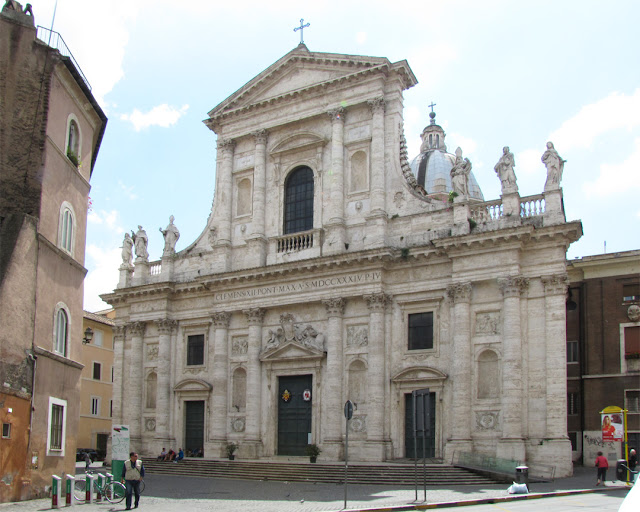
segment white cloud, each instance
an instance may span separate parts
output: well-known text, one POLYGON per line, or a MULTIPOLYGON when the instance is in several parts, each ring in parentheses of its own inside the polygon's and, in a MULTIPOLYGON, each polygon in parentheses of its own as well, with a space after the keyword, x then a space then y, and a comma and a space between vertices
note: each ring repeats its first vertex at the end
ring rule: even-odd
POLYGON ((120 118, 133 124, 135 130, 138 131, 151 126, 158 126, 166 128, 174 125, 187 111, 190 106, 186 104, 179 108, 173 107, 166 104, 161 104, 144 113, 135 108, 131 114, 122 114, 120 118))
POLYGON ((367 33, 365 32, 358 32, 356 35, 356 41, 358 44, 362 44, 366 43, 367 39, 367 33))
POLYGON ((619 163, 603 163, 600 167, 600 175, 593 181, 584 183, 583 188, 587 198, 609 196, 616 194, 628 194, 636 191, 640 191, 640 162, 640 136, 634 140, 634 149, 627 159, 619 163))
POLYGON ((445 141, 446 143, 448 152, 454 153, 458 146, 462 149, 463 153, 463 157, 468 157, 477 151, 478 146, 477 142, 473 139, 465 136, 458 133, 453 132, 451 133, 447 133, 445 141))
POLYGON ((550 139, 560 151, 568 151, 575 148, 588 148, 599 135, 618 129, 625 129, 630 130, 640 125, 640 87, 631 95, 627 95, 616 92, 594 103, 582 107, 580 111, 573 117, 565 121, 560 128, 550 135, 550 139))
POLYGON ((84 309, 88 311, 97 311, 110 307, 100 299, 99 295, 113 291, 116 287, 118 282, 118 268, 121 263, 121 250, 117 248, 105 250, 93 244, 87 246, 86 252, 90 262, 90 267, 92 267, 84 281, 84 309))
POLYGON ((87 219, 89 223, 96 225, 104 225, 111 231, 119 234, 125 231, 119 224, 119 212, 116 210, 112 210, 108 212, 104 210, 98 211, 91 211, 87 219))
POLYGON ((118 185, 122 191, 126 196, 129 200, 135 200, 139 197, 133 191, 135 187, 134 186, 128 187, 120 180, 118 180, 118 185))
POLYGON ((522 173, 528 175, 539 173, 544 169, 544 164, 542 164, 541 159, 543 151, 535 149, 529 149, 519 152, 515 156, 516 166, 518 174, 522 173))

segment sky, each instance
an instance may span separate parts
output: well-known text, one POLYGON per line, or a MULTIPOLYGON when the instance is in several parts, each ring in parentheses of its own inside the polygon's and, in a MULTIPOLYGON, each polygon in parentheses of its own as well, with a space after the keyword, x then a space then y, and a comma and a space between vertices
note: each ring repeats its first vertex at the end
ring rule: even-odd
POLYGON ((500 198, 500 183, 493 169, 506 144, 514 154, 520 196, 542 194, 547 172, 540 159, 549 139, 566 161, 562 183, 567 220, 582 220, 584 236, 568 249, 568 259, 598 254, 640 249, 640 30, 640 1, 623 0, 604 3, 587 0, 522 1, 480 0, 403 1, 353 0, 298 1, 138 0, 130 3, 112 0, 58 0, 54 19, 55 0, 32 0, 36 24, 59 31, 91 85, 93 93, 109 119, 91 181, 86 253, 85 310, 96 311, 109 307, 98 296, 116 288, 123 234, 143 225, 149 236, 150 261, 160 260, 164 239, 157 229, 166 227, 171 214, 181 233, 176 250, 189 246, 204 230, 214 194, 216 135, 202 123, 210 110, 300 43, 300 33, 293 30, 302 19, 311 25, 304 30, 304 41, 310 51, 384 57, 393 62, 407 60, 419 83, 405 92, 404 121, 410 159, 418 154, 422 129, 429 123, 427 104, 436 103, 437 122, 445 129, 448 150, 453 153, 458 145, 473 164, 473 171, 487 201, 500 198))

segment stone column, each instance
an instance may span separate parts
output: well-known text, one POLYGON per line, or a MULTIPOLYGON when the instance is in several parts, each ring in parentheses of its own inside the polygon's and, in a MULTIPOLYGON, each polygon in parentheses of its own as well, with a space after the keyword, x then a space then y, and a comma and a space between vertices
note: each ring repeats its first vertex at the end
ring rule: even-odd
POLYGON ((249 326, 247 356, 247 388, 245 440, 242 447, 243 455, 250 458, 256 458, 260 456, 261 436, 261 363, 259 358, 261 349, 262 327, 265 310, 260 308, 244 310, 249 326))
POLYGON ((503 295, 503 338, 502 411, 502 438, 499 443, 497 453, 498 457, 513 460, 525 460, 525 449, 523 437, 522 411, 523 403, 523 376, 522 339, 520 297, 527 291, 529 280, 521 276, 511 276, 507 278, 498 279, 498 283, 503 295))
POLYGON ((344 122, 345 112, 344 108, 340 107, 328 112, 332 123, 331 158, 331 168, 328 174, 330 181, 330 197, 328 221, 324 223, 325 231, 324 254, 340 252, 344 251, 345 235, 344 206, 344 122))
POLYGON ((327 357, 326 376, 322 390, 322 428, 324 435, 322 440, 325 456, 330 460, 339 460, 343 457, 342 448, 343 402, 343 338, 342 318, 346 302, 341 298, 334 298, 322 301, 325 306, 328 318, 328 327, 326 337, 327 343, 327 357))
POLYGON ((215 326, 214 341, 212 405, 211 409, 212 417, 212 440, 219 451, 218 456, 226 456, 225 450, 227 434, 228 388, 228 329, 231 315, 227 312, 218 312, 211 315, 215 326))
POLYGON ((129 423, 130 427, 130 434, 131 450, 136 451, 141 449, 141 420, 143 411, 142 407, 143 377, 143 339, 146 326, 145 322, 132 322, 127 327, 131 334, 130 373, 129 384, 124 392, 124 396, 128 403, 124 403, 124 408, 130 411, 129 423))
POLYGON ((370 460, 384 460, 385 448, 384 441, 384 421, 385 411, 384 394, 385 360, 384 346, 385 342, 385 308, 391 300, 390 296, 383 293, 378 293, 364 296, 370 312, 369 323, 369 345, 367 377, 368 388, 367 393, 367 447, 365 457, 370 460))
POLYGON ((545 292, 545 320, 546 358, 546 402, 547 406, 546 415, 546 438, 541 452, 548 454, 547 463, 557 465, 556 474, 560 476, 568 476, 572 473, 570 441, 567 436, 567 407, 566 344, 566 295, 568 284, 568 276, 564 273, 541 277, 545 292))
POLYGON ((471 283, 456 283, 448 286, 447 293, 449 299, 453 304, 453 345, 451 365, 452 399, 449 409, 449 415, 452 419, 448 428, 445 426, 445 435, 449 438, 445 448, 445 459, 450 461, 455 451, 470 452, 472 447, 471 438, 471 425, 472 421, 471 412, 471 350, 470 327, 470 306, 472 287, 471 283))
POLYGON ((169 412, 172 406, 171 399, 170 381, 171 359, 171 335, 177 324, 176 320, 164 319, 155 321, 159 333, 157 379, 156 406, 156 439, 166 444, 170 444, 169 412))
POLYGON ((371 214, 386 215, 385 208, 385 202, 384 147, 384 131, 385 101, 383 97, 378 97, 373 100, 367 101, 373 115, 372 124, 371 159, 371 214))
POLYGON ((255 267, 266 265, 267 245, 267 240, 265 236, 266 228, 266 218, 265 214, 266 200, 266 149, 267 131, 262 129, 252 133, 255 141, 253 188, 253 198, 252 231, 251 235, 247 238, 247 243, 250 249, 248 255, 250 260, 246 262, 249 267, 255 267))
POLYGON ((219 169, 220 175, 218 183, 220 190, 217 194, 217 212, 219 221, 217 234, 216 246, 223 251, 224 270, 231 270, 231 231, 232 209, 233 179, 233 161, 235 142, 231 140, 218 141, 218 150, 223 152, 221 169, 219 169))
POLYGON ((112 397, 112 423, 119 424, 123 423, 122 404, 122 394, 124 387, 124 344, 125 326, 119 325, 114 327, 113 332, 113 374, 112 397))

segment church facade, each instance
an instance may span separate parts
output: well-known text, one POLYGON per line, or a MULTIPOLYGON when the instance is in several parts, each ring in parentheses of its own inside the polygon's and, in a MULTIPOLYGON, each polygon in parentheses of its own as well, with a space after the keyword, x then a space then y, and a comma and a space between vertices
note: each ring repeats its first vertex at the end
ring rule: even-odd
POLYGON ((501 198, 485 202, 472 174, 470 162, 446 152, 445 133, 434 121, 423 131, 421 155, 410 164, 403 129, 403 91, 418 83, 407 62, 380 58, 310 52, 302 43, 209 112, 206 124, 218 137, 215 199, 205 232, 185 250, 174 252, 178 231, 170 220, 162 261, 148 262, 144 229, 124 244, 118 289, 102 297, 115 308, 113 423, 130 424, 132 449, 155 455, 163 447, 203 449, 205 456, 222 457, 228 442, 239 444, 239 458, 303 455, 307 443, 321 447, 320 460, 340 460, 344 455, 345 421, 342 408, 347 399, 356 404, 349 425, 349 452, 351 460, 382 461, 413 456, 411 391, 429 388, 431 426, 424 453, 448 461, 461 454, 477 454, 555 466, 556 477, 571 474, 571 446, 567 436, 565 304, 567 284, 566 249, 583 234, 580 221, 566 222, 560 185, 563 160, 547 165, 549 178, 542 194, 520 198, 507 147, 496 169, 503 181, 501 198))

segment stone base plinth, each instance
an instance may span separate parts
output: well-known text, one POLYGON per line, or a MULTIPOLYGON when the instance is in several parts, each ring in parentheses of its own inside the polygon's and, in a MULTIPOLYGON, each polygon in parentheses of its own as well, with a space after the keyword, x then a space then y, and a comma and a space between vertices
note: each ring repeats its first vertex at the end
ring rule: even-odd
POLYGON ((323 247, 323 255, 344 253, 345 249, 346 235, 345 226, 343 221, 330 221, 330 223, 325 226, 325 231, 323 247))
POLYGON ((456 440, 451 440, 447 442, 444 448, 444 461, 448 463, 452 463, 456 452, 460 452, 471 453, 473 450, 473 442, 469 439, 458 439, 456 440))
POLYGON ((524 464, 526 458, 526 453, 525 444, 523 439, 517 439, 503 438, 498 441, 496 456, 503 459, 514 460, 524 464))
POLYGON ((572 476, 573 472, 572 455, 571 444, 569 438, 545 438, 539 440, 531 439, 527 447, 527 465, 534 466, 536 463, 555 468, 554 478, 561 478, 572 476))
POLYGON ((337 461, 344 460, 344 447, 342 441, 338 440, 325 440, 322 444, 322 451, 321 456, 323 460, 337 461))

